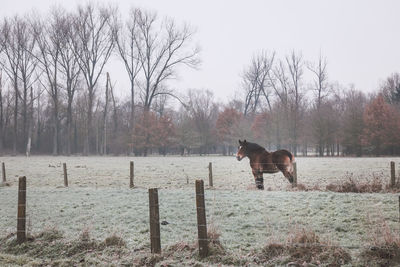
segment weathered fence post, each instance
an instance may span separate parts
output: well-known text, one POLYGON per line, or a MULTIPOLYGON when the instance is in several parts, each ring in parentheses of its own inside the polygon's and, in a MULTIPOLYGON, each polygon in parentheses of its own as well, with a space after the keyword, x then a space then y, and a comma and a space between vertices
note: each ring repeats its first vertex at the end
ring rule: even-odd
POLYGON ((64 186, 67 187, 68 187, 68 183, 67 168, 66 163, 63 163, 64 180, 64 186))
POLYGON ((158 192, 157 188, 150 188, 148 192, 149 192, 149 198, 150 220, 150 231, 151 249, 151 253, 161 253, 160 229, 159 216, 159 211, 158 192))
POLYGON ((17 243, 20 244, 26 241, 26 177, 24 176, 19 178, 18 198, 18 202, 17 223, 17 243))
POLYGON ((396 183, 395 172, 395 162, 393 161, 390 162, 391 172, 391 187, 394 188, 396 183))
POLYGON ((134 162, 132 161, 130 161, 130 188, 133 188, 134 186, 134 162))
POLYGON ((295 161, 293 164, 293 186, 296 187, 297 185, 297 164, 295 161))
POLYGON ((6 183, 6 173, 5 164, 6 163, 2 162, 2 182, 5 183, 6 183))
POLYGON ((204 184, 203 180, 196 180, 196 201, 197 213, 198 233, 199 253, 200 257, 207 257, 208 253, 208 244, 207 231, 206 216, 205 205, 204 188, 204 184))
POLYGON ((212 187, 213 187, 213 181, 212 166, 212 162, 209 162, 209 168, 208 166, 209 170, 209 186, 212 187))

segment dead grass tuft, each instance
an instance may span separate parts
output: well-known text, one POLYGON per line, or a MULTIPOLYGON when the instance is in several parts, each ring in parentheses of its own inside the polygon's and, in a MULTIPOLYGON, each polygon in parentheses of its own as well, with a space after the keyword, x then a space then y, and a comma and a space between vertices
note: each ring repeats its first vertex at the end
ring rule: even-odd
POLYGON ((281 244, 274 242, 266 245, 256 257, 256 263, 281 264, 285 264, 290 263, 299 265, 310 264, 335 266, 339 266, 351 262, 351 255, 344 249, 325 241, 321 241, 320 237, 313 231, 302 228, 295 228, 288 236, 285 244, 281 244))
POLYGON ((116 255, 128 254, 125 249, 125 241, 114 235, 108 237, 105 241, 101 242, 90 238, 89 231, 85 229, 77 239, 71 240, 64 239, 61 232, 54 228, 49 228, 35 235, 33 235, 30 241, 20 244, 16 243, 16 234, 10 234, 1 239, 0 254, 8 255, 13 259, 18 260, 18 258, 27 258, 31 261, 36 261, 41 263, 40 266, 58 266, 60 262, 68 262, 68 266, 74 266, 81 265, 82 260, 91 257, 96 260, 97 255, 101 255, 103 254, 112 258, 116 255), (112 249, 106 249, 112 246, 112 249))
POLYGON ((59 239, 61 239, 63 238, 63 234, 58 229, 54 228, 48 228, 36 235, 35 238, 36 238, 45 242, 49 242, 49 243, 59 239))
POLYGON ((372 174, 372 178, 364 177, 355 177, 352 173, 345 176, 346 180, 338 183, 332 183, 326 186, 326 190, 329 191, 343 193, 377 193, 382 192, 385 187, 383 174, 372 174))
POLYGON ((104 245, 107 247, 126 247, 126 242, 120 237, 115 234, 110 235, 112 236, 107 237, 104 241, 104 245))
POLYGON ((80 236, 80 240, 84 242, 87 241, 91 240, 90 239, 90 232, 89 228, 84 228, 81 233, 80 236))
POLYGON ((285 245, 284 245, 277 243, 270 243, 263 247, 260 254, 259 253, 259 258, 258 262, 260 263, 263 262, 267 262, 279 256, 284 254, 286 249, 285 245))
POLYGON ((157 259, 157 260, 161 261, 156 264, 158 265, 165 266, 179 266, 184 265, 199 266, 203 266, 205 262, 212 265, 216 264, 221 265, 240 266, 245 265, 250 261, 245 257, 227 252, 220 239, 220 232, 213 222, 208 227, 207 235, 209 240, 208 245, 208 256, 202 260, 199 256, 198 247, 198 240, 189 243, 182 241, 168 247, 163 251, 162 257, 157 259))
POLYGON ((300 191, 307 191, 307 187, 303 184, 302 183, 298 183, 297 186, 297 190, 300 191))
POLYGON ((288 185, 287 190, 290 191, 321 191, 320 187, 318 185, 314 185, 311 187, 306 186, 305 184, 299 183, 298 182, 297 186, 293 187, 292 185, 288 185))
POLYGON ((385 221, 381 221, 381 222, 374 232, 370 235, 370 246, 362 251, 360 255, 361 259, 366 263, 372 262, 377 265, 384 266, 400 266, 400 233, 392 231, 388 225, 385 221))

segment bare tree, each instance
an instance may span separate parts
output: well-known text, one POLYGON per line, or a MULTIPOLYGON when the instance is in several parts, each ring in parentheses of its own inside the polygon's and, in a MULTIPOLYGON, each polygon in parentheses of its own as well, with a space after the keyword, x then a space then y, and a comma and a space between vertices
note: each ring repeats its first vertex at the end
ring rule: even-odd
POLYGON ((117 101, 114 95, 114 92, 113 87, 110 83, 110 90, 111 98, 113 106, 113 111, 112 116, 113 126, 112 133, 113 139, 116 139, 117 135, 118 127, 118 118, 117 105, 117 101))
MULTIPOLYGON (((3 151, 4 141, 4 117, 3 98, 3 72, 1 68, 0 69, 0 155, 1 155, 3 151)), ((0 42, 0 55, 1 53, 2 48, 0 42)))
POLYGON ((383 94, 386 101, 391 104, 396 106, 400 111, 400 73, 394 73, 387 77, 386 79, 381 86, 381 90, 383 94))
POLYGON ((108 112, 109 96, 109 86, 111 85, 109 73, 107 72, 106 86, 105 95, 105 99, 103 115, 103 155, 106 155, 107 153, 107 116, 108 112))
POLYGON ((138 29, 137 10, 131 8, 128 21, 124 24, 117 20, 114 23, 114 31, 115 41, 118 53, 120 57, 123 62, 129 78, 130 82, 130 124, 131 134, 133 134, 135 113, 135 88, 137 81, 138 75, 140 71, 142 66, 140 60, 138 48, 136 45, 136 41, 138 29))
POLYGON ((65 41, 62 34, 62 15, 65 11, 58 9, 52 9, 49 17, 44 20, 37 19, 33 21, 33 29, 39 52, 36 57, 39 63, 39 66, 44 74, 47 83, 42 83, 43 86, 49 94, 52 101, 53 127, 53 155, 58 155, 60 151, 60 144, 59 137, 61 129, 60 128, 60 102, 59 98, 61 92, 59 82, 59 72, 60 53, 62 45, 65 41))
POLYGON ((13 155, 16 155, 17 151, 18 131, 18 101, 19 97, 18 78, 18 72, 20 61, 21 54, 20 43, 18 39, 20 28, 21 20, 17 16, 12 19, 8 19, 6 18, 1 26, 1 33, 0 38, 5 57, 5 61, 0 61, 5 72, 9 78, 13 86, 14 92, 14 99, 13 126, 13 155))
POLYGON ((31 78, 35 69, 36 63, 33 59, 31 52, 34 46, 34 39, 28 28, 27 22, 19 17, 16 16, 11 19, 5 19, 2 26, 2 44, 6 60, 5 62, 0 61, 7 75, 13 84, 14 92, 14 98, 13 137, 13 154, 17 154, 18 132, 18 116, 19 112, 18 108, 19 100, 22 100, 23 131, 22 134, 23 140, 26 141, 28 97, 28 89, 32 84, 31 78), (21 83, 22 87, 22 95, 19 88, 21 83))
POLYGON ((367 98, 365 94, 361 91, 357 90, 352 86, 345 94, 344 101, 345 105, 345 109, 343 115, 343 125, 342 129, 343 135, 343 154, 347 155, 351 155, 362 156, 363 150, 362 139, 365 123, 363 118, 365 107, 367 103, 367 98))
POLYGON ((200 147, 200 154, 209 153, 212 144, 216 137, 213 131, 214 126, 216 122, 218 113, 218 107, 214 101, 213 103, 213 92, 206 90, 190 90, 188 94, 189 100, 187 105, 188 107, 198 135, 191 138, 198 138, 200 147))
POLYGON ((76 42, 77 35, 71 26, 74 20, 72 14, 67 13, 59 14, 57 26, 58 30, 58 35, 61 40, 60 44, 59 57, 59 62, 58 66, 60 71, 62 75, 61 79, 64 81, 64 88, 66 92, 67 98, 67 115, 66 126, 67 130, 66 135, 66 151, 67 155, 70 155, 72 151, 72 141, 73 131, 72 127, 73 119, 72 107, 76 91, 79 84, 80 79, 80 69, 78 63, 78 57, 75 56, 72 44, 76 42))
POLYGON ((270 86, 268 79, 271 71, 275 56, 275 51, 269 56, 267 52, 263 51, 262 52, 253 57, 250 65, 245 71, 242 78, 242 85, 245 91, 244 115, 246 116, 250 113, 254 113, 260 105, 261 101, 260 97, 264 97, 268 105, 269 110, 272 109, 270 97, 270 92, 267 90, 270 86))
POLYGON ((288 128, 289 120, 289 101, 290 87, 288 73, 285 63, 280 59, 279 63, 269 75, 269 80, 276 96, 277 96, 278 100, 275 107, 274 114, 276 145, 277 149, 280 149, 286 133, 284 130, 288 128))
POLYGON ((31 152, 32 138, 33 128, 34 123, 33 118, 34 114, 34 100, 35 100, 33 91, 33 86, 31 86, 30 89, 30 98, 29 105, 28 124, 28 134, 26 148, 26 156, 29 157, 31 152))
POLYGON ((308 68, 314 75, 314 81, 312 89, 315 93, 315 104, 313 120, 314 129, 314 135, 318 141, 318 150, 319 156, 323 156, 324 146, 324 138, 325 134, 324 123, 323 113, 321 111, 321 106, 325 98, 328 97, 329 93, 327 79, 328 79, 327 70, 327 60, 320 55, 318 61, 316 65, 309 64, 308 68))
POLYGON ((288 65, 289 74, 291 85, 291 91, 293 98, 292 122, 292 127, 291 132, 292 138, 292 149, 296 157, 297 151, 299 128, 299 120, 301 116, 300 111, 300 107, 303 95, 301 86, 301 82, 303 74, 303 67, 304 63, 301 54, 297 54, 293 51, 290 56, 286 56, 287 67, 288 65))
POLYGON ((87 89, 87 123, 85 128, 84 151, 84 155, 90 154, 90 140, 92 129, 93 106, 95 101, 96 86, 106 64, 112 52, 114 41, 111 24, 113 9, 99 6, 94 6, 92 3, 87 5, 78 7, 77 13, 74 18, 74 29, 77 38, 73 40, 72 45, 74 49, 74 53, 78 60, 78 63, 86 83, 87 89))
POLYGON ((35 76, 35 72, 38 62, 33 53, 36 43, 35 37, 27 20, 23 20, 22 26, 22 30, 20 33, 20 44, 21 54, 19 68, 19 78, 22 84, 22 93, 20 94, 20 98, 22 102, 22 118, 23 122, 22 126, 22 134, 24 147, 26 148, 30 138, 29 133, 29 110, 30 106, 29 93, 31 88, 36 81, 38 77, 38 75, 35 76))
MULTIPOLYGON (((0 64, 0 154, 1 156, 3 152, 4 140, 4 116, 3 97, 3 71, 2 64, 0 64)), ((2 60, 2 54, 4 47, 3 39, 1 33, 1 24, 0 26, 0 63, 2 60)))
POLYGON ((132 13, 137 23, 137 31, 133 34, 138 53, 142 75, 144 79, 140 88, 140 95, 145 111, 149 111, 154 98, 163 94, 175 97, 165 86, 161 86, 164 82, 175 77, 176 73, 177 67, 182 65, 194 68, 199 65, 199 47, 188 48, 194 32, 187 24, 182 27, 178 27, 174 21, 170 19, 165 19, 161 25, 158 25, 158 19, 156 13, 149 12, 135 9, 132 13))

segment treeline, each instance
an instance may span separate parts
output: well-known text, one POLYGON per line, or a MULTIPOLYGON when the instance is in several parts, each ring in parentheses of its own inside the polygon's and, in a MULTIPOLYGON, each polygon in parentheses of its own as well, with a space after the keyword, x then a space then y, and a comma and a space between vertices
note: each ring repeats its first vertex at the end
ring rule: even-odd
POLYGON ((193 41, 194 32, 189 25, 179 25, 172 19, 158 17, 156 13, 133 8, 125 21, 116 8, 88 3, 71 12, 55 7, 46 15, 35 14, 5 18, 0 24, 0 153, 49 154, 57 155, 84 154, 133 154, 137 155, 160 154, 205 154, 214 153, 231 154, 235 152, 238 139, 254 140, 271 150, 285 148, 297 155, 363 155, 400 154, 400 74, 390 75, 375 94, 367 95, 352 87, 347 88, 328 80, 327 61, 321 55, 317 63, 307 62, 298 51, 279 59, 275 53, 260 52, 253 57, 240 76, 241 84, 235 97, 225 104, 217 103, 211 91, 191 89, 179 97, 168 85, 168 81, 176 77, 177 71, 183 68, 196 68, 200 63, 199 47, 193 41), (130 82, 128 88, 115 88, 115 83, 105 70, 110 63, 110 58, 118 58, 123 64, 130 82), (117 98, 115 90, 129 90, 127 99, 117 98), (174 109, 172 100, 181 104, 174 109))

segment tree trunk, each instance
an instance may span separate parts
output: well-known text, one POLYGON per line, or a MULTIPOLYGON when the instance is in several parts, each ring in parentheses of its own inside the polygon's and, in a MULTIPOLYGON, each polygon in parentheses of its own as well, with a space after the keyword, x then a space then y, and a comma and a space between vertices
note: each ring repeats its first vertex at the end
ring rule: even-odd
POLYGON ((17 77, 15 74, 14 81, 15 100, 14 113, 14 117, 13 142, 13 155, 15 156, 17 153, 17 145, 18 137, 17 139, 18 131, 18 124, 17 126, 18 120, 18 90, 17 77))
POLYGON ((71 153, 71 146, 72 128, 72 100, 70 99, 68 99, 67 114, 67 128, 66 145, 66 154, 69 156, 71 153))
MULTIPOLYGON (((131 125, 130 126, 130 134, 132 137, 133 138, 135 125, 135 111, 134 94, 134 82, 135 81, 131 80, 131 108, 130 121, 131 125)), ((133 142, 133 140, 132 139, 132 144, 133 142)), ((130 151, 133 152, 133 151, 134 150, 130 151)), ((133 145, 132 148, 133 150, 133 145)))
POLYGON ((33 95, 33 89, 31 86, 30 91, 30 108, 28 126, 28 137, 26 149, 26 156, 29 157, 31 153, 32 132, 33 126, 33 100, 34 102, 33 95))
POLYGON ((38 151, 40 150, 41 140, 41 131, 40 114, 40 94, 39 92, 37 99, 37 131, 36 149, 38 151))
POLYGON ((92 115, 93 113, 92 108, 93 110, 94 92, 92 86, 90 89, 89 87, 88 102, 87 119, 87 123, 85 127, 85 132, 84 149, 83 153, 86 157, 87 156, 90 154, 90 139, 92 135, 92 115))
POLYGON ((110 79, 108 71, 107 73, 106 89, 105 96, 105 103, 103 119, 104 134, 103 139, 103 155, 106 155, 107 153, 107 114, 108 110, 109 94, 109 87, 110 79))
POLYGON ((55 156, 59 154, 59 137, 58 139, 59 134, 59 130, 58 107, 58 101, 57 96, 54 97, 57 99, 53 99, 54 103, 54 115, 53 113, 54 124, 53 143, 53 155, 55 156))
POLYGON ((22 103, 22 111, 23 127, 22 135, 23 145, 24 145, 28 144, 26 143, 28 138, 27 133, 27 121, 28 123, 27 116, 27 107, 28 109, 27 100, 27 93, 26 82, 24 82, 24 87, 22 103))
POLYGON ((2 87, 2 77, 0 72, 0 155, 4 154, 3 153, 4 137, 4 121, 3 104, 2 87))

